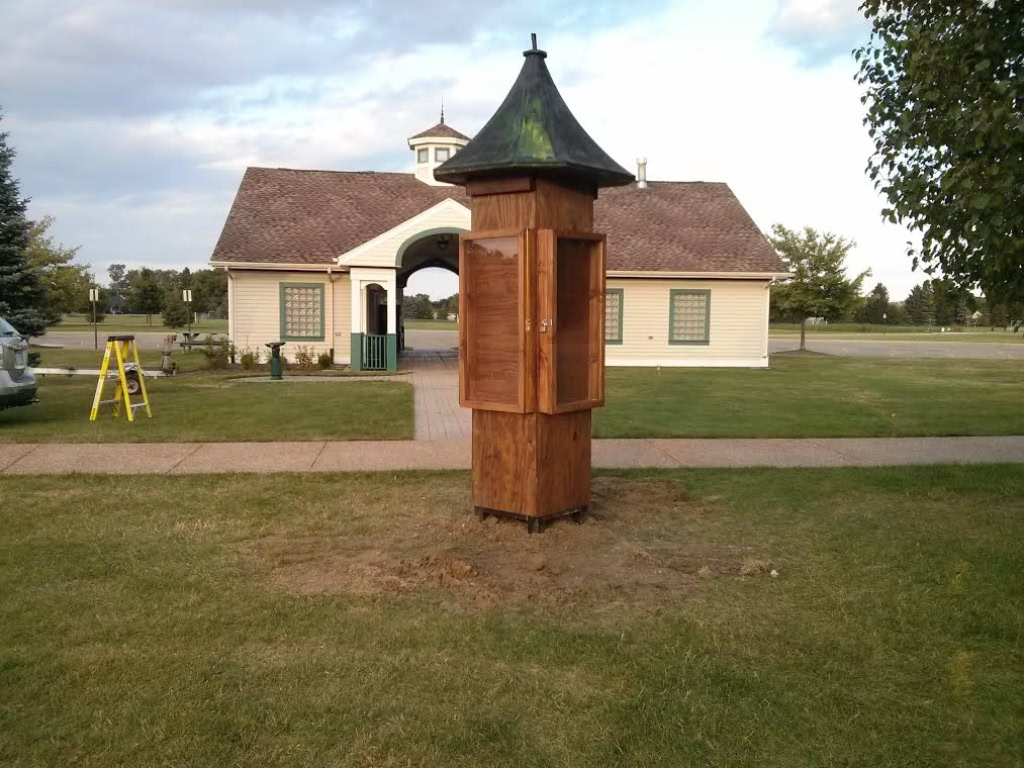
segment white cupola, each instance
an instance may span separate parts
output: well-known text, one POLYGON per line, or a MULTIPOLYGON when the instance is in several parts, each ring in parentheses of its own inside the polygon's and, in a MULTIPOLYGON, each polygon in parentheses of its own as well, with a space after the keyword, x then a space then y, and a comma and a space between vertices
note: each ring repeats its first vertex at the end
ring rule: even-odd
POLYGON ((469 142, 470 138, 445 124, 443 106, 439 123, 431 128, 408 138, 408 146, 413 151, 414 174, 417 179, 427 184, 437 186, 448 186, 434 179, 434 168, 446 161, 469 142))

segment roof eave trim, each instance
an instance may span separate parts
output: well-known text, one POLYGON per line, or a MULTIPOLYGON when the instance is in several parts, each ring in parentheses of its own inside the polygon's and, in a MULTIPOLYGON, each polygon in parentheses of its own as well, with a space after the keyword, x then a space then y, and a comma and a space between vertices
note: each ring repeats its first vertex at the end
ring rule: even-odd
POLYGON ((249 262, 212 260, 208 263, 214 268, 235 269, 252 269, 286 271, 312 271, 325 272, 339 269, 339 265, 333 262, 329 262, 313 264, 304 264, 273 262, 249 262))
POLYGON ((606 276, 610 278, 649 278, 700 279, 719 279, 764 280, 783 279, 791 277, 793 273, 783 272, 723 271, 672 271, 642 270, 607 270, 606 276))

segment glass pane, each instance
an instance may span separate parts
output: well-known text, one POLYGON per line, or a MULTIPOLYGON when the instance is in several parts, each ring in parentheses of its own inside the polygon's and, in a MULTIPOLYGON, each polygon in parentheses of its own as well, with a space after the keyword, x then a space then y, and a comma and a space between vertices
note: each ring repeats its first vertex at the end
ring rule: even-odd
POLYGON ((707 337, 707 321, 708 293, 675 293, 673 296, 671 341, 705 341, 707 337))
POLYGON ((417 159, 419 163, 424 163, 428 162, 429 158, 429 149, 419 149, 417 155, 417 159))
POLYGON ((465 272, 462 285, 467 293, 463 299, 467 312, 466 383, 468 399, 510 405, 518 405, 521 358, 519 346, 520 315, 519 298, 519 240, 516 236, 465 241, 465 272))
POLYGON ((621 302, 622 294, 617 291, 610 291, 606 293, 605 302, 605 336, 606 342, 617 342, 621 341, 619 334, 621 311, 621 302))
POLYGON ((591 343, 590 323, 591 259, 595 249, 591 241, 559 238, 557 242, 556 261, 557 278, 556 293, 556 364, 557 400, 558 404, 578 402, 589 398, 589 387, 591 343))
POLYGON ((449 160, 449 149, 445 148, 435 148, 435 160, 438 162, 443 162, 449 160))
POLYGON ((322 288, 316 287, 284 286, 284 295, 285 335, 289 337, 312 337, 319 338, 321 334, 321 294, 322 288))

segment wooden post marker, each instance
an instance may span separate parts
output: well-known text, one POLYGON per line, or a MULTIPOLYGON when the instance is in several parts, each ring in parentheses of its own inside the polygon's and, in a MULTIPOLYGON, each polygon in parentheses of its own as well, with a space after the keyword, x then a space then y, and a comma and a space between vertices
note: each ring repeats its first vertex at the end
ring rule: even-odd
POLYGON ((470 143, 434 171, 438 180, 464 186, 471 199, 472 231, 460 237, 460 304, 459 349, 460 405, 472 409, 472 478, 474 507, 481 519, 491 513, 525 520, 532 533, 554 518, 573 514, 580 522, 590 505, 591 409, 604 404, 604 331, 605 235, 593 232, 593 204, 598 188, 632 183, 634 176, 617 164, 589 137, 570 112, 554 84, 534 36, 518 78, 498 110, 470 143))

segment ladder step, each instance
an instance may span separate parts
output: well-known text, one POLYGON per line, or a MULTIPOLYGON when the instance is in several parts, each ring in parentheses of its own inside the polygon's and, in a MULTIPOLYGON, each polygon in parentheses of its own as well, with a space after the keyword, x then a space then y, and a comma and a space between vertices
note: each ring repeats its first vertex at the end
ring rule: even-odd
POLYGON ((114 404, 119 401, 117 401, 112 399, 110 400, 102 400, 98 403, 99 405, 114 404))

